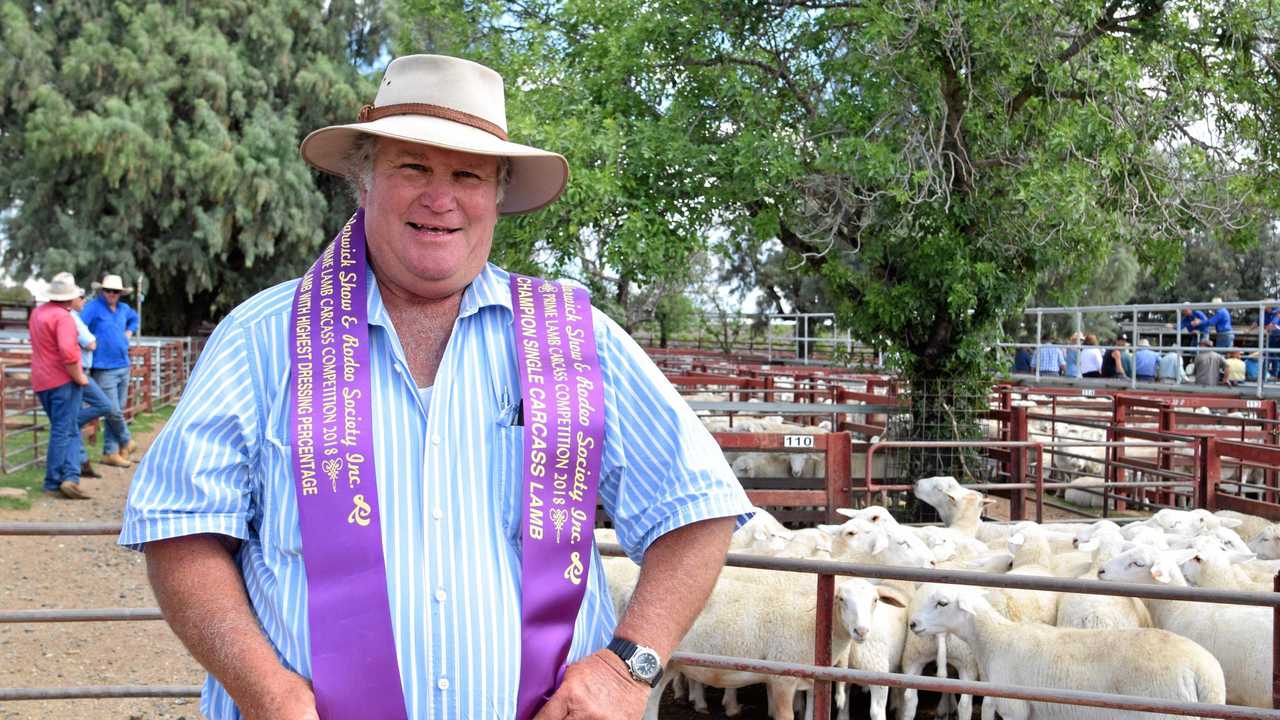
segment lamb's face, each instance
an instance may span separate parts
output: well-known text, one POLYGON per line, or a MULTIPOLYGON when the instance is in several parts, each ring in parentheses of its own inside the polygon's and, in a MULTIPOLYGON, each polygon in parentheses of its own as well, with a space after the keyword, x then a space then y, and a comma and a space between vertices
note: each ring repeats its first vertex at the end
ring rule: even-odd
POLYGON ((836 587, 835 598, 838 618, 855 642, 862 643, 868 638, 872 626, 874 613, 880 599, 875 586, 865 580, 855 578, 843 581, 836 587))
POLYGON ((909 629, 918 635, 934 635, 957 631, 966 620, 964 615, 972 613, 972 608, 963 594, 951 588, 941 588, 931 592, 919 610, 910 618, 909 629))
POLYGON ((1116 523, 1106 520, 1103 520, 1087 525, 1077 530, 1076 534, 1072 541, 1073 547, 1087 551, 1096 548, 1096 544, 1092 541, 1102 533, 1111 532, 1120 533, 1120 528, 1116 523))
POLYGON ((917 498, 936 508, 947 502, 947 490, 962 490, 961 486, 955 478, 950 476, 937 476, 917 480, 913 485, 913 492, 917 498))
POLYGON ((1166 584, 1181 576, 1179 565, 1198 553, 1194 549, 1161 551, 1142 546, 1131 549, 1117 556, 1103 565, 1097 574, 1100 580, 1116 582, 1130 582, 1150 584, 1162 583, 1166 584))
POLYGON ((1272 525, 1266 528, 1247 543, 1248 549, 1255 553, 1262 559, 1280 559, 1280 526, 1272 525))

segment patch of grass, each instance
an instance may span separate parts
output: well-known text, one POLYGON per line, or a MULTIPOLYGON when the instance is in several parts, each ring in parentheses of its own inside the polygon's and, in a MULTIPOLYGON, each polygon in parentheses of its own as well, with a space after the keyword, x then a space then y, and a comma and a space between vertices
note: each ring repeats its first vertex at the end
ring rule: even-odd
MULTIPOLYGON (((0 508, 27 510, 31 508, 33 500, 42 492, 44 472, 43 464, 28 466, 16 472, 0 475, 0 487, 13 487, 25 489, 27 493, 26 497, 0 497, 0 508)), ((137 416, 130 423, 131 433, 147 433, 171 416, 175 406, 169 405, 160 408, 153 412, 137 416)), ((32 458, 33 450, 29 448, 12 453, 7 459, 9 465, 20 464, 32 458)))

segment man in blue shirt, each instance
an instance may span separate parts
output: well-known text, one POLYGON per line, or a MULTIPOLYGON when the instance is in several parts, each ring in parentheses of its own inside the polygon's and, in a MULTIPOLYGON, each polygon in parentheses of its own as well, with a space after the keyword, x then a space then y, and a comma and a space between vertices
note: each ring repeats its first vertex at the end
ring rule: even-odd
POLYGON ((1058 376, 1066 371, 1066 359, 1063 350, 1056 345, 1049 344, 1039 347, 1035 353, 1034 366, 1039 375, 1046 376, 1058 376))
POLYGON ((106 416, 103 438, 103 464, 118 467, 131 467, 129 456, 137 449, 124 418, 127 405, 130 376, 129 340, 139 331, 139 316, 128 304, 121 301, 122 296, 132 291, 132 287, 125 287, 119 275, 107 274, 101 283, 94 283, 101 293, 85 305, 82 318, 97 341, 91 376, 112 403, 112 409, 106 416))
MULTIPOLYGON (((373 102, 353 125, 323 128, 303 140, 302 157, 321 170, 348 178, 364 211, 367 251, 368 367, 373 417, 367 419, 376 460, 386 594, 408 718, 512 718, 520 682, 524 428, 508 272, 487 263, 499 215, 533 212, 557 200, 568 181, 568 164, 561 155, 507 141, 502 78, 488 68, 456 58, 416 55, 393 60, 373 102)), ((267 717, 315 720, 306 567, 294 478, 290 412, 291 312, 297 280, 265 290, 232 311, 211 337, 176 410, 136 471, 120 542, 145 550, 154 593, 174 632, 209 672, 201 709, 210 720, 267 717)), ((611 648, 610 637, 645 646, 664 662, 699 613, 720 571, 735 523, 752 509, 712 437, 636 343, 607 316, 593 312, 605 402, 599 501, 613 521, 619 543, 641 567, 630 601, 617 620, 598 552, 593 552, 562 681, 539 719, 639 717, 652 689, 611 648)))
POLYGON ((1266 372, 1271 379, 1280 378, 1280 306, 1270 306, 1267 310, 1265 323, 1265 329, 1267 333, 1267 350, 1266 372))
POLYGON ((1144 338, 1139 341, 1137 350, 1134 357, 1134 373, 1137 380, 1152 382, 1156 380, 1157 366, 1160 359, 1157 353, 1150 349, 1150 341, 1144 338))
POLYGON ((1219 298, 1214 298, 1212 302, 1217 308, 1213 315, 1208 321, 1208 325, 1214 328, 1215 335, 1214 348, 1231 348, 1234 343, 1234 336, 1230 312, 1219 304, 1223 301, 1219 298))
POLYGON ((1184 334, 1181 343, 1183 347, 1190 349, 1189 355, 1194 356, 1195 350, 1199 345, 1201 339, 1207 338, 1208 326, 1208 318, 1205 313, 1199 310, 1193 310, 1188 304, 1184 304, 1180 326, 1184 334))

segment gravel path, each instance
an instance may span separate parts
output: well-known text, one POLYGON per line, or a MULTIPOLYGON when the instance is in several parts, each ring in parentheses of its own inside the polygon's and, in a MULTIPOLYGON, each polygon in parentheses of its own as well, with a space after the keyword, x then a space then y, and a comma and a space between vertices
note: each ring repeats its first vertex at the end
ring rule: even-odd
MULTIPOLYGON (((199 685, 204 674, 162 621, 129 622, 0 624, 0 688, 71 687, 94 685, 199 685)), ((0 537, 0 609, 154 608, 156 603, 147 583, 143 555, 116 545, 114 536, 61 537, 0 537)), ((155 718, 196 720, 200 715, 196 698, 0 702, 0 720, 92 720, 113 719, 144 720, 155 718)), ((85 502, 38 497, 29 511, 0 509, 0 522, 119 522, 132 470, 97 465, 103 479, 85 478, 82 487, 93 496, 85 502)), ((143 449, 149 445, 155 431, 136 437, 143 449)))

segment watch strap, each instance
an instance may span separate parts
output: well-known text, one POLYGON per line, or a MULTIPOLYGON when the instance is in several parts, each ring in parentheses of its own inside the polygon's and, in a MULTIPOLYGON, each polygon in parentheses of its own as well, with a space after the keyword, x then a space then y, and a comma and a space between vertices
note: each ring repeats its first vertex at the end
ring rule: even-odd
POLYGON ((631 641, 615 636, 606 647, 621 659, 625 664, 634 654, 638 645, 631 641))

